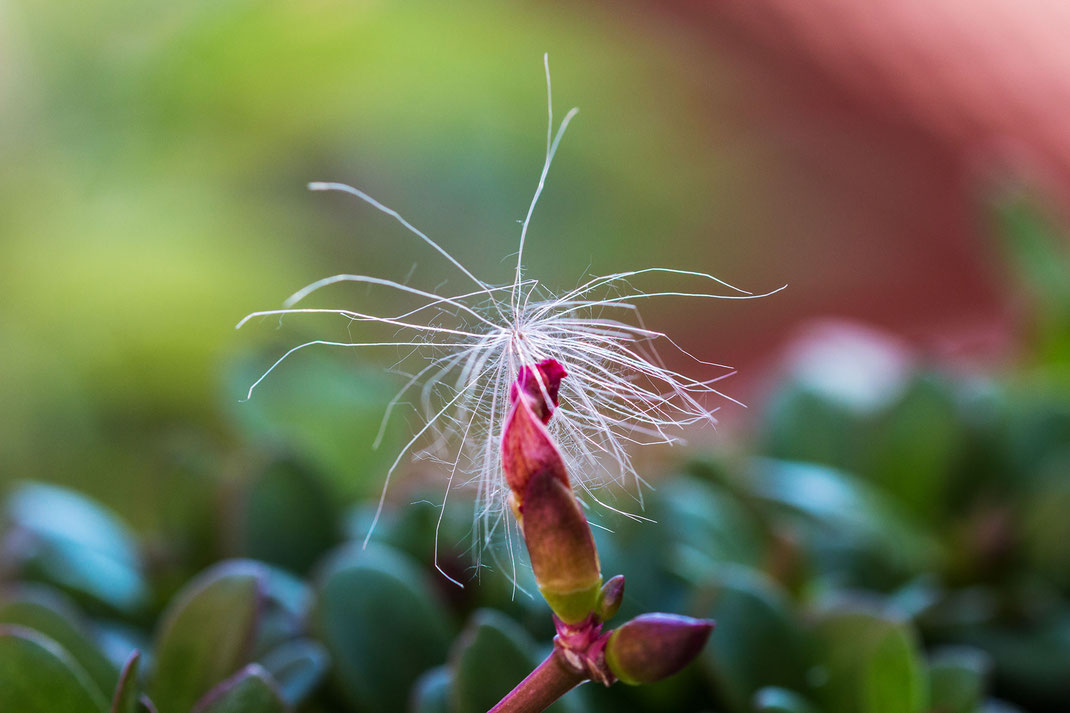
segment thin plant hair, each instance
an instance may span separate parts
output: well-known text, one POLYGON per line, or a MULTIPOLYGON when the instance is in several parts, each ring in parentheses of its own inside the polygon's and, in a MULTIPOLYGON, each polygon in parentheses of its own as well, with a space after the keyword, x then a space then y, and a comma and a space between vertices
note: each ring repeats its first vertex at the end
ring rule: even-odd
MULTIPOLYGON (((425 456, 444 464, 446 483, 436 526, 433 564, 444 577, 463 587, 439 565, 438 542, 449 493, 459 487, 474 488, 473 543, 478 571, 482 554, 498 533, 504 530, 510 579, 517 587, 517 525, 505 502, 509 491, 502 474, 500 438, 510 404, 509 390, 522 369, 552 357, 567 369, 551 430, 584 503, 642 521, 649 518, 611 506, 595 492, 607 484, 631 484, 641 510, 645 482, 633 466, 629 452, 634 445, 681 444, 680 429, 697 424, 716 424, 710 401, 735 400, 718 390, 714 384, 734 373, 731 367, 699 359, 663 333, 644 326, 636 304, 653 297, 733 300, 763 298, 785 288, 756 295, 703 272, 665 267, 649 267, 592 277, 570 291, 555 295, 525 273, 524 258, 529 226, 559 145, 578 108, 571 108, 555 131, 548 55, 544 55, 548 118, 545 157, 536 188, 521 226, 512 284, 494 285, 479 278, 443 247, 395 211, 358 188, 335 182, 310 182, 312 191, 337 191, 352 195, 392 218, 441 256, 472 285, 460 294, 448 295, 369 275, 341 274, 320 279, 291 294, 280 309, 251 312, 236 325, 239 329, 254 318, 317 314, 339 315, 353 325, 372 323, 395 328, 396 340, 307 341, 286 351, 250 385, 246 399, 289 357, 311 346, 407 350, 396 366, 416 360, 403 385, 387 405, 373 448, 379 448, 391 418, 402 404, 414 407, 423 420, 387 469, 376 511, 364 540, 365 548, 382 514, 391 479, 407 456, 425 456), (298 306, 314 293, 340 283, 357 283, 390 290, 421 301, 416 307, 392 315, 298 306), (667 366, 654 347, 660 341, 701 365, 724 371, 712 379, 697 380, 667 366), (696 287, 669 291, 638 291, 631 282, 656 274, 669 275, 696 287)), ((538 368, 533 370, 545 398, 549 398, 538 368)))

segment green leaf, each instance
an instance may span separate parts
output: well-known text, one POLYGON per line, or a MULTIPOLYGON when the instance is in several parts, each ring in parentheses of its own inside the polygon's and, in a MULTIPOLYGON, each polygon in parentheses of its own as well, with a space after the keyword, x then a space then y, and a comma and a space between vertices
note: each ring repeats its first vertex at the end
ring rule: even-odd
POLYGON ((1030 320, 1039 357, 1045 362, 1070 363, 1070 282, 1066 278, 1070 265, 1070 250, 1066 248, 1065 231, 1061 229, 1058 220, 1024 192, 1007 192, 994 203, 992 214, 995 231, 1009 260, 1017 271, 1025 293, 1032 300, 1033 314, 1030 320))
POLYGON ((756 459, 747 474, 746 482, 752 493, 771 508, 781 519, 805 529, 804 539, 823 559, 822 568, 850 575, 860 585, 872 587, 898 584, 905 577, 925 570, 933 564, 938 544, 923 532, 878 490, 842 471, 816 464, 756 459))
POLYGON ((754 706, 756 713, 818 713, 816 708, 802 696, 795 692, 786 689, 774 687, 768 687, 760 690, 755 694, 754 706))
POLYGON ((138 687, 141 655, 140 651, 134 651, 123 667, 112 700, 111 713, 137 713, 138 701, 138 687))
POLYGON ((372 713, 391 713, 404 709, 412 685, 424 671, 444 661, 449 638, 447 613, 432 591, 422 571, 405 556, 383 547, 369 548, 366 552, 355 546, 343 549, 329 561, 320 578, 312 619, 312 626, 329 652, 333 666, 333 679, 344 696, 358 709, 372 713))
POLYGON ((453 713, 451 706, 453 684, 450 671, 445 665, 430 670, 420 677, 413 689, 412 703, 409 710, 413 713, 453 713))
MULTIPOLYGON (((675 612, 679 607, 679 599, 686 590, 685 582, 673 575, 673 568, 678 565, 677 558, 669 556, 673 547, 672 533, 665 528, 637 522, 622 515, 611 513, 599 513, 597 522, 609 531, 596 527, 594 535, 603 572, 608 576, 623 575, 627 583, 622 604, 616 616, 621 621, 654 608, 675 612)), ((512 591, 506 578, 501 577, 507 593, 512 591)), ((543 607, 543 603, 535 599, 536 603, 543 607)), ((539 612, 540 620, 546 615, 539 612)), ((652 502, 651 507, 658 507, 652 502)))
POLYGON ((25 483, 12 492, 6 503, 5 518, 20 534, 20 538, 7 538, 16 545, 11 561, 19 563, 26 578, 50 582, 77 596, 121 612, 136 611, 146 603, 147 587, 142 575, 135 539, 126 526, 109 510, 78 493, 59 487, 37 483, 25 483))
POLYGON ((738 566, 723 566, 715 578, 700 587, 689 610, 690 615, 716 620, 718 626, 700 658, 712 675, 725 702, 732 710, 749 712, 754 695, 759 689, 770 686, 801 689, 805 686, 804 677, 809 658, 806 641, 786 594, 775 582, 759 572, 738 566))
POLYGON ((111 691, 116 684, 118 672, 93 641, 81 620, 80 615, 73 605, 54 593, 41 589, 23 588, 13 598, 0 602, 0 624, 12 624, 31 629, 53 640, 66 650, 83 668, 101 691, 111 691))
POLYGON ((286 713, 287 709, 269 673, 257 664, 250 664, 237 674, 215 687, 194 706, 191 713, 286 713))
POLYGON ((982 650, 992 659, 995 684, 1002 695, 1025 707, 1041 709, 1054 703, 1070 700, 1070 680, 1063 674, 1070 669, 1070 609, 1063 608, 1023 621, 992 623, 977 622, 947 627, 940 632, 941 637, 957 641, 982 650))
POLYGON ((827 678, 820 691, 824 708, 843 713, 920 713, 927 705, 927 683, 914 632, 903 623, 868 611, 841 609, 826 614, 818 623, 815 633, 819 644, 820 666, 827 678))
POLYGON ((818 463, 857 472, 869 459, 869 438, 874 429, 874 419, 899 397, 906 383, 910 358, 901 344, 880 332, 849 323, 823 323, 813 327, 802 339, 796 340, 786 358, 787 378, 776 389, 764 409, 761 453, 778 459, 818 463))
POLYGON ((298 639, 281 645, 261 657, 260 663, 271 675, 278 685, 280 695, 290 705, 296 705, 310 695, 323 679, 330 667, 329 655, 323 645, 308 639, 298 639))
POLYGON ((469 564, 469 556, 464 553, 470 541, 471 507, 447 507, 444 512, 439 508, 444 494, 441 490, 418 490, 411 495, 410 502, 402 506, 384 510, 375 521, 376 506, 375 501, 358 503, 346 516, 345 529, 348 540, 363 541, 374 521, 374 541, 387 545, 408 555, 421 562, 432 560, 436 552, 436 531, 438 538, 438 552, 439 564, 454 570, 457 577, 463 576, 469 564))
POLYGON ((81 666, 55 641, 26 628, 0 625, 0 710, 15 713, 105 713, 107 706, 104 697, 81 666))
POLYGON ((934 652, 929 661, 930 707, 942 713, 973 713, 978 707, 984 695, 985 680, 991 665, 990 658, 981 650, 965 647, 944 648, 934 652))
POLYGON ((280 345, 279 350, 246 357, 232 364, 228 376, 228 398, 223 405, 238 428, 249 440, 273 451, 281 448, 319 469, 331 480, 331 490, 349 497, 378 495, 381 485, 381 475, 389 465, 404 427, 397 419, 389 423, 381 449, 372 448, 381 424, 384 409, 398 389, 379 367, 371 367, 329 350, 303 350, 259 385, 251 399, 244 400, 249 388, 276 359, 290 347, 280 345))
POLYGON ((943 513, 944 507, 949 504, 954 468, 964 447, 965 432, 957 413, 954 389, 950 380, 938 374, 923 372, 914 377, 907 389, 888 412, 882 415, 874 434, 867 443, 872 461, 863 473, 920 519, 930 523, 943 513))
POLYGON ((1070 369, 1049 368, 1024 375, 1016 380, 1007 394, 1005 432, 996 434, 1006 439, 1008 466, 1001 471, 999 484, 1005 492, 1017 493, 1035 487, 1047 487, 1049 484, 1034 481, 1054 478, 1054 482, 1064 481, 1066 452, 1067 445, 1070 441, 1070 369))
POLYGON ((540 663, 535 653, 537 644, 523 628, 499 612, 484 609, 477 611, 455 643, 450 656, 450 668, 453 674, 454 713, 485 713, 521 681, 540 663))
POLYGON ((261 598, 259 607, 256 638, 250 658, 258 660, 263 655, 286 643, 304 635, 313 599, 311 587, 303 580, 284 570, 257 562, 261 575, 261 598))
POLYGON ((1070 508, 1070 478, 1065 477, 1070 463, 1070 448, 1064 454, 1052 456, 1046 468, 1047 478, 1037 478, 1032 491, 1027 494, 1021 506, 1023 548, 1033 569, 1047 578, 1065 587, 1070 587, 1070 548, 1066 547, 1070 539, 1070 519, 1066 515, 1070 508))
POLYGON ((293 460, 279 459, 267 466, 245 485, 239 514, 234 520, 239 530, 237 539, 243 555, 277 565, 293 572, 304 573, 330 548, 339 541, 338 513, 320 477, 293 460))
MULTIPOLYGON (((546 655, 527 631, 510 618, 495 610, 482 609, 475 612, 451 649, 449 667, 452 677, 452 713, 484 713, 495 705, 536 667, 546 655)), ((574 697, 569 695, 546 709, 550 713, 563 713, 576 710, 574 697)))
POLYGON ((739 500, 716 488, 695 478, 677 478, 659 487, 653 507, 658 510, 652 517, 667 531, 667 535, 682 545, 686 545, 701 553, 712 562, 730 562, 747 565, 758 564, 767 539, 760 530, 752 512, 748 512, 739 500))
POLYGON ((265 569, 257 564, 243 561, 224 562, 203 573, 181 591, 168 607, 156 636, 154 670, 148 689, 161 713, 186 713, 196 700, 247 662, 258 624, 258 612, 264 585, 265 569))
POLYGON ((924 674, 918 658, 914 640, 904 629, 890 629, 875 642, 869 652, 869 660, 863 670, 863 710, 867 713, 915 713, 922 710, 925 704, 925 687, 924 674))

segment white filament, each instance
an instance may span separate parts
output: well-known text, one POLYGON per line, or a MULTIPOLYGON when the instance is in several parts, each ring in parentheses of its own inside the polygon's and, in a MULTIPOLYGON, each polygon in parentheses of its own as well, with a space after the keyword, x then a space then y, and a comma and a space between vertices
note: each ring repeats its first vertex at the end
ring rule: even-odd
MULTIPOLYGON (((712 386, 732 373, 729 367, 694 358, 661 332, 643 327, 634 302, 653 297, 756 299, 778 291, 755 295, 703 272, 654 267, 595 277, 563 295, 546 294, 537 281, 523 278, 523 256, 530 220, 543 190, 552 160, 576 108, 569 111, 554 134, 548 59, 545 55, 548 121, 545 162, 520 231, 518 255, 513 283, 495 287, 480 279, 441 246, 394 211, 358 189, 339 183, 311 183, 310 189, 350 193, 398 221, 476 285, 475 290, 455 295, 442 295, 381 278, 343 274, 320 279, 294 293, 280 309, 252 313, 238 323, 239 328, 254 317, 320 313, 337 314, 354 324, 375 323, 397 328, 397 341, 311 341, 289 349, 251 385, 247 397, 289 356, 309 346, 406 347, 420 365, 388 406, 375 444, 376 448, 395 409, 411 397, 424 422, 399 452, 384 477, 384 485, 368 539, 380 517, 391 477, 407 455, 415 450, 446 463, 448 474, 442 510, 451 489, 468 486, 475 489, 474 538, 477 554, 498 530, 516 533, 506 516, 508 488, 502 475, 499 443, 509 404, 508 392, 521 369, 551 357, 562 363, 568 374, 560 388, 560 405, 549 425, 577 488, 588 501, 636 519, 647 519, 609 506, 595 495, 607 483, 632 484, 641 503, 644 481, 632 465, 629 452, 633 445, 680 443, 680 428, 699 423, 715 424, 710 400, 731 399, 712 386), (350 282, 382 287, 424 300, 418 307, 391 316, 348 310, 293 307, 322 288, 350 282), (700 381, 665 366, 654 348, 661 340, 699 363, 727 370, 715 379, 700 381), (705 283, 729 290, 731 295, 700 290, 633 292, 628 281, 656 273, 668 274, 698 285, 705 283)), ((436 561, 441 512, 436 527, 436 561)))

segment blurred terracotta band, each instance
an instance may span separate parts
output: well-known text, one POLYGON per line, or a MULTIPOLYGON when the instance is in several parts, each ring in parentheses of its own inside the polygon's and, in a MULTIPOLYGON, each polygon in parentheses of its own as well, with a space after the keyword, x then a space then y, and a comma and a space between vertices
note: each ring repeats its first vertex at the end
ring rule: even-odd
POLYGON ((691 20, 700 20, 704 32, 772 75, 791 78, 796 89, 827 92, 825 101, 842 101, 864 112, 877 114, 890 124, 916 130, 944 147, 970 172, 994 162, 997 172, 1018 174, 1057 201, 1064 215, 1070 215, 1070 5, 1062 0, 743 0, 715 1, 671 0, 667 5, 691 20))

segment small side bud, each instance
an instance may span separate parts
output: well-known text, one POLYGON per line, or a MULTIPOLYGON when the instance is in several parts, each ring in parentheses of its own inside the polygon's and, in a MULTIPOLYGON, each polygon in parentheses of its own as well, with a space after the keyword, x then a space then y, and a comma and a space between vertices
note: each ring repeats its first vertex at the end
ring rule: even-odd
POLYGON ((656 613, 642 615, 626 623, 611 634, 605 648, 605 660, 610 671, 621 681, 630 685, 650 683, 663 679, 680 671, 702 651, 715 625, 713 621, 695 619, 683 616, 656 613))
POLYGON ((612 618, 616 614, 620 607, 623 600, 623 596, 625 580, 623 575, 618 575, 613 577, 604 584, 601 591, 598 613, 600 621, 606 621, 612 618))

